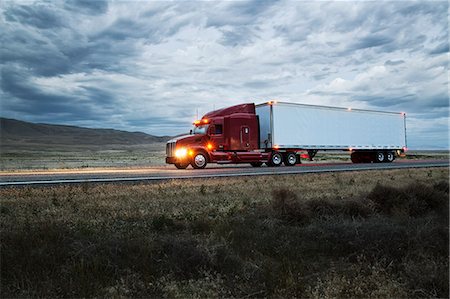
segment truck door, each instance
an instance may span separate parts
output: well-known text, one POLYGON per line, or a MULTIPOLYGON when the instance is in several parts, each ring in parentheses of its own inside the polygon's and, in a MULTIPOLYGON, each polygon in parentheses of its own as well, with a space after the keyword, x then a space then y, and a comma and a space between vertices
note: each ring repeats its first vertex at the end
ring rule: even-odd
POLYGON ((241 129, 241 147, 244 149, 248 149, 250 146, 250 128, 247 126, 242 126, 241 129))

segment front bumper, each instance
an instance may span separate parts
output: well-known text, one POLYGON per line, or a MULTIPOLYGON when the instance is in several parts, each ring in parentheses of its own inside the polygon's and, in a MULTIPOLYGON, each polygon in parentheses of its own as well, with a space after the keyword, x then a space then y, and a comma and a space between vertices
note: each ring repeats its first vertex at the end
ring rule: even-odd
POLYGON ((189 163, 189 159, 187 157, 183 158, 173 157, 166 157, 165 162, 166 160, 166 164, 174 164, 178 163, 180 164, 189 163))
POLYGON ((166 164, 174 164, 178 162, 178 158, 174 157, 166 157, 166 164))

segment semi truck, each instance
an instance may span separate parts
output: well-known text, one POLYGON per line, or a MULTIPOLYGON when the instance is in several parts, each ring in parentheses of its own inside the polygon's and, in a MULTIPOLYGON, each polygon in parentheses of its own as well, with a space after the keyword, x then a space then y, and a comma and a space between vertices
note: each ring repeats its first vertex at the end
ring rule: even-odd
POLYGON ((205 168, 208 163, 229 164, 248 163, 255 167, 259 167, 265 164, 270 167, 291 166, 301 163, 301 154, 312 160, 318 151, 348 151, 353 163, 384 163, 393 162, 396 156, 403 155, 407 149, 406 130, 406 114, 402 112, 388 112, 301 104, 270 101, 262 104, 246 103, 212 111, 193 123, 194 127, 188 135, 180 136, 168 141, 166 145, 166 163, 173 164, 179 169, 185 169, 190 165, 195 169, 205 168))

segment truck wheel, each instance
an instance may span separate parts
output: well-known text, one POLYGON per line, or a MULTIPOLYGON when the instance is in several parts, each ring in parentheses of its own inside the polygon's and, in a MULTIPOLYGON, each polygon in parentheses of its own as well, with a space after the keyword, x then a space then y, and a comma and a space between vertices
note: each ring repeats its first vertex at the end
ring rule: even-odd
POLYGON ((196 153, 193 158, 191 162, 192 167, 195 169, 202 169, 206 167, 207 163, 207 159, 205 155, 206 154, 200 153, 196 153))
POLYGON ((283 160, 281 153, 277 152, 273 152, 269 160, 268 165, 270 166, 274 166, 276 167, 281 165, 283 160))
POLYGON ((186 169, 188 167, 189 163, 176 163, 174 164, 177 169, 186 169))
POLYGON ((263 163, 261 162, 251 162, 251 164, 250 162, 251 166, 256 167, 261 167, 263 163))
POLYGON ((376 152, 375 157, 375 162, 380 163, 384 162, 385 156, 386 155, 382 152, 376 152))
POLYGON ((297 156, 296 154, 292 152, 288 152, 285 156, 284 163, 287 166, 294 166, 296 164, 297 160, 297 156))
POLYGON ((391 163, 389 162, 393 162, 395 160, 395 156, 393 152, 387 152, 385 155, 385 161, 391 163))

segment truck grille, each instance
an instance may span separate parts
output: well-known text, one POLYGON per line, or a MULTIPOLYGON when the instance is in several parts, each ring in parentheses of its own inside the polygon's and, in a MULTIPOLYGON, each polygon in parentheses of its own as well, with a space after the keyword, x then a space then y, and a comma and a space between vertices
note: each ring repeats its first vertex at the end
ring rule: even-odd
POLYGON ((166 145, 166 156, 169 157, 173 157, 175 154, 176 142, 168 142, 166 145))

